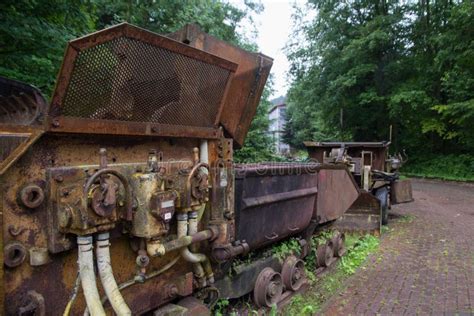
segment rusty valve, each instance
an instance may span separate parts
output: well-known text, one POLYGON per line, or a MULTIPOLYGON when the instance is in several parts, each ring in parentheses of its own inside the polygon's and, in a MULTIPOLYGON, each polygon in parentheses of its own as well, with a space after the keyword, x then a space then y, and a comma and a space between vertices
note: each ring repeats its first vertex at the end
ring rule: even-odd
MULTIPOLYGON (((92 207, 97 214, 101 216, 108 216, 115 210, 116 204, 116 196, 117 184, 107 176, 113 175, 121 182, 124 188, 126 197, 126 220, 132 220, 132 216, 133 200, 131 188, 126 177, 116 170, 107 167, 107 159, 106 155, 107 153, 105 148, 100 148, 100 169, 91 176, 87 181, 84 187, 84 193, 86 202, 95 182, 100 178, 100 186, 92 190, 93 196, 92 207), (103 190, 96 192, 99 187, 103 190)), ((85 205, 84 210, 88 207, 85 205)))
POLYGON ((114 181, 109 178, 104 178, 101 184, 93 189, 92 200, 91 206, 97 215, 105 217, 110 216, 116 208, 117 197, 117 193, 118 185, 114 181))
POLYGON ((44 200, 44 192, 42 188, 38 186, 33 184, 29 184, 24 187, 21 191, 19 197, 22 204, 26 207, 31 209, 36 208, 40 206, 44 200))

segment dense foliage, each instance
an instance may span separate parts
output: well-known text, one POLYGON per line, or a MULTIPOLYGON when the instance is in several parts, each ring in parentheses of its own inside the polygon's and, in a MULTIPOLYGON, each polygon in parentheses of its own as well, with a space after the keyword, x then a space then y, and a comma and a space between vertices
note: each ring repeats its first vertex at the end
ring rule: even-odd
POLYGON ((415 158, 449 154, 474 155, 474 1, 437 1, 423 0, 410 2, 387 0, 338 1, 309 0, 306 9, 298 11, 294 17, 296 27, 293 39, 288 45, 288 55, 291 61, 291 72, 294 82, 289 92, 289 104, 286 140, 295 146, 301 146, 304 140, 344 140, 367 141, 385 140, 389 138, 389 125, 393 126, 394 151, 404 149, 415 158), (314 18, 308 21, 303 18, 311 11, 315 12, 314 18))
MULTIPOLYGON (((256 50, 256 45, 237 33, 237 28, 244 18, 249 18, 249 12, 259 13, 263 8, 258 2, 246 1, 244 8, 238 8, 227 2, 212 0, 177 0, 173 1, 163 0, 123 0, 119 1, 105 0, 72 1, 64 0, 44 0, 40 1, 28 0, 5 0, 0 2, 0 75, 33 84, 40 88, 47 97, 51 95, 67 41, 85 34, 125 21, 156 32, 164 34, 175 31, 188 23, 198 23, 204 31, 224 40, 246 48, 256 50)), ((258 110, 245 146, 237 157, 243 160, 264 160, 272 157, 270 138, 266 133, 269 124, 267 114, 268 103, 267 98, 270 93, 266 92, 265 97, 258 110)))

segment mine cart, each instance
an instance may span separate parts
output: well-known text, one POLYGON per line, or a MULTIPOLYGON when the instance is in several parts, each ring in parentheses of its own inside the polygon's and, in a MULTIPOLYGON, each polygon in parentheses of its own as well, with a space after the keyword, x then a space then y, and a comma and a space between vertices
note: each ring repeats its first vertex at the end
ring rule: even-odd
POLYGON ((362 196, 365 194, 370 194, 377 198, 380 202, 382 224, 388 224, 388 211, 391 205, 399 203, 408 202, 413 200, 412 195, 411 182, 408 180, 400 180, 398 171, 404 161, 400 154, 391 157, 388 153, 390 142, 304 142, 310 158, 320 162, 334 164, 342 164, 348 167, 358 185, 364 192, 355 204, 353 209, 363 209, 365 205, 370 209, 372 205, 377 205, 370 196, 362 196))
MULTIPOLYGON (((311 251, 310 237, 318 228, 338 220, 361 194, 346 165, 316 163, 279 165, 233 165, 233 150, 242 145, 253 117, 272 64, 272 58, 237 48, 200 31, 198 27, 190 25, 166 38, 125 23, 72 41, 68 44, 51 102, 46 102, 38 88, 0 77, 0 206, 2 258, 0 292, 2 315, 105 315, 114 312, 118 315, 138 315, 153 312, 157 315, 181 314, 206 314, 219 297, 238 297, 252 292, 256 306, 268 307, 301 288, 305 280, 303 257, 311 251), (264 255, 266 247, 290 237, 297 238, 304 252, 282 259, 264 255), (255 255, 241 260, 250 251, 255 255)), ((336 234, 331 240, 318 246, 318 264, 323 267, 343 253, 343 234, 336 234)))

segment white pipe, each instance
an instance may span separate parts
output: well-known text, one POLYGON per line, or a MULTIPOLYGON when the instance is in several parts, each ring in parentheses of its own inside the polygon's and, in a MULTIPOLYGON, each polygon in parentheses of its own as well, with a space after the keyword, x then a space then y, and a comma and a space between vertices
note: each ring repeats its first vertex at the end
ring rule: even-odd
MULTIPOLYGON (((206 256, 202 254, 196 253, 191 253, 188 247, 183 247, 181 250, 181 254, 186 261, 193 263, 199 263, 205 260, 206 256)), ((178 238, 186 236, 188 232, 188 224, 187 220, 178 220, 178 228, 177 226, 178 234, 178 238)))
POLYGON ((132 315, 131 311, 121 294, 113 274, 111 263, 110 254, 109 233, 105 232, 98 235, 96 252, 98 269, 102 284, 109 301, 111 304, 115 312, 119 316, 132 315))
MULTIPOLYGON (((208 151, 208 141, 206 140, 201 140, 199 153, 200 157, 200 162, 203 163, 209 164, 208 151)), ((208 171, 208 170, 204 168, 201 168, 207 175, 208 171)))
POLYGON ((93 251, 93 246, 92 244, 93 240, 92 236, 77 236, 79 271, 83 290, 87 306, 92 316, 104 316, 106 315, 103 307, 101 303, 99 294, 96 283, 96 279, 94 270, 93 251))

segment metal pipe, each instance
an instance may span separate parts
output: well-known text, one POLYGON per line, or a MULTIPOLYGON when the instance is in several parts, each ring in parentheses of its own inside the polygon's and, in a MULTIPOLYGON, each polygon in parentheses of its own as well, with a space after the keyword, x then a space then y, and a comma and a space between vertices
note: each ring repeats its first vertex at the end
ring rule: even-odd
POLYGON ((109 233, 105 232, 98 235, 96 252, 98 269, 102 284, 106 294, 116 314, 120 316, 125 315, 132 315, 131 311, 121 294, 113 274, 111 263, 110 252, 109 233))
MULTIPOLYGON (((183 249, 182 250, 182 254, 184 258, 185 255, 185 260, 186 260, 193 263, 199 263, 205 261, 206 257, 205 255, 198 253, 193 253, 187 248, 183 249)), ((189 215, 188 226, 189 224, 188 231, 188 235, 192 235, 197 233, 198 227, 197 216, 197 212, 191 212, 189 215)))
MULTIPOLYGON (((209 164, 208 151, 208 141, 206 140, 201 140, 199 153, 200 155, 200 162, 207 164, 209 164)), ((208 169, 204 172, 208 173, 208 169)))
MULTIPOLYGON (((194 274, 198 280, 200 286, 202 287, 206 286, 205 275, 201 262, 205 260, 206 256, 202 254, 196 254, 191 252, 188 247, 184 247, 180 249, 180 253, 184 260, 193 263, 194 274)), ((186 236, 194 230, 190 226, 190 231, 188 232, 188 214, 178 214, 177 228, 178 234, 178 239, 186 236)))
POLYGON ((165 243, 161 243, 161 241, 147 241, 147 251, 148 255, 154 257, 158 256, 162 256, 167 253, 188 246, 202 241, 211 239, 218 233, 212 228, 207 230, 201 231, 191 236, 185 235, 187 236, 182 237, 169 241, 165 243))
POLYGON ((245 253, 249 252, 250 248, 248 244, 244 242, 240 244, 235 246, 230 244, 213 248, 212 253, 213 258, 218 262, 224 262, 228 260, 241 254, 245 254, 245 253))
POLYGON ((92 316, 104 316, 106 315, 103 307, 101 303, 99 294, 96 283, 96 279, 94 270, 93 251, 93 246, 92 244, 93 240, 92 236, 77 236, 79 271, 83 290, 87 306, 92 316))
MULTIPOLYGON (((197 244, 195 243, 190 246, 190 249, 189 253, 193 255, 201 255, 203 258, 202 263, 195 263, 195 271, 201 271, 201 269, 204 269, 204 272, 209 283, 214 283, 214 277, 211 265, 209 260, 207 256, 203 254, 197 254, 197 244)), ((198 212, 194 211, 189 213, 189 218, 188 222, 189 226, 188 234, 193 235, 197 234, 198 228, 198 212)))

